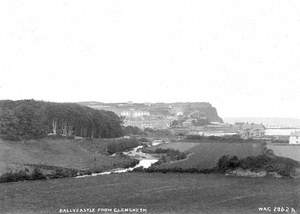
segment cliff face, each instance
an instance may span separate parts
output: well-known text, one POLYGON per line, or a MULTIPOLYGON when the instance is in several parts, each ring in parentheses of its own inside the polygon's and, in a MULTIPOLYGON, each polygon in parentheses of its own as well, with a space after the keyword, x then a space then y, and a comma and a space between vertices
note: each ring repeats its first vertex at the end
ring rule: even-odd
POLYGON ((190 115, 197 114, 198 117, 206 118, 210 122, 223 122, 222 118, 218 114, 216 108, 209 103, 205 102, 188 102, 166 103, 111 103, 89 102, 79 103, 93 108, 113 111, 118 114, 122 112, 130 111, 134 110, 135 111, 145 111, 150 113, 150 115, 161 116, 175 116, 181 114, 181 115, 189 117, 190 115))
POLYGON ((202 117, 207 118, 209 122, 223 122, 222 118, 218 115, 216 108, 214 107, 209 103, 174 103, 173 106, 178 107, 180 106, 182 110, 183 115, 184 115, 188 116, 196 113, 197 114, 202 117))

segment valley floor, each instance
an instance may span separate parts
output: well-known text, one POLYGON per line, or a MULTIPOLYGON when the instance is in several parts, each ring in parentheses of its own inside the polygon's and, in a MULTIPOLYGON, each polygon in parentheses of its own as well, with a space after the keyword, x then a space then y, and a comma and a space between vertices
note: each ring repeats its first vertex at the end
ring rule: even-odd
POLYGON ((300 179, 252 178, 230 177, 213 174, 206 175, 202 174, 172 173, 163 174, 159 173, 125 173, 83 178, 70 178, 40 181, 28 181, 12 183, 0 183, 0 213, 20 214, 39 213, 59 213, 59 209, 88 208, 95 208, 97 213, 111 213, 109 212, 97 212, 97 208, 138 208, 147 209, 147 213, 207 213, 211 214, 232 213, 256 214, 257 213, 276 213, 259 211, 258 209, 264 207, 281 207, 295 209, 299 214, 300 210, 300 179))

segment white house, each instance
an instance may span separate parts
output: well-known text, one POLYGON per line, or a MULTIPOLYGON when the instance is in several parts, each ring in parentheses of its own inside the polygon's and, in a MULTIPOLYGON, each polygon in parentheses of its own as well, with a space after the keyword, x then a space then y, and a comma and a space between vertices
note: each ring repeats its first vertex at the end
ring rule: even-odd
POLYGON ((299 144, 300 146, 300 133, 298 130, 297 132, 293 132, 290 134, 289 143, 290 144, 299 144))

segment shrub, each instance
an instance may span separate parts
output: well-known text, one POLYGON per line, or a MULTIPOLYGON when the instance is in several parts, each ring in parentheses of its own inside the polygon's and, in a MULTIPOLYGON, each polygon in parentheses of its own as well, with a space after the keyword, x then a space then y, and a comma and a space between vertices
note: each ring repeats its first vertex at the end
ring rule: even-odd
POLYGON ((132 172, 145 172, 145 170, 141 165, 140 167, 134 168, 132 172))
POLYGON ((38 168, 34 168, 34 169, 30 177, 31 179, 31 180, 46 179, 46 177, 38 168))
POLYGON ((111 142, 107 145, 107 151, 110 155, 111 154, 119 152, 123 152, 125 151, 133 148, 139 146, 139 144, 140 144, 138 140, 134 138, 130 139, 115 140, 111 142))
POLYGON ((238 158, 236 157, 238 156, 234 156, 232 157, 228 155, 223 155, 225 156, 222 156, 219 160, 217 164, 217 166, 220 171, 225 172, 225 171, 234 169, 240 166, 240 162, 238 158))
POLYGON ((168 137, 172 136, 172 132, 170 130, 166 129, 159 129, 145 128, 144 131, 145 135, 148 136, 157 137, 161 138, 164 137, 168 137))
POLYGON ((295 172, 295 168, 300 166, 298 162, 288 158, 281 157, 277 157, 275 158, 271 158, 268 164, 265 168, 268 172, 276 172, 280 175, 285 176, 290 176, 295 172))
POLYGON ((171 149, 168 149, 158 148, 154 150, 154 153, 158 153, 158 154, 162 153, 166 153, 171 149))
POLYGON ((143 137, 138 140, 141 142, 152 142, 148 139, 143 137))
POLYGON ((231 157, 231 156, 227 155, 223 156, 219 159, 217 167, 218 171, 223 172, 235 169, 239 167, 243 169, 256 170, 265 170, 268 172, 276 172, 281 175, 284 176, 290 176, 294 173, 295 169, 295 167, 299 166, 299 163, 291 159, 287 158, 279 157, 275 156, 271 157, 267 155, 251 156, 244 158, 240 160, 236 157, 235 156, 231 157))
POLYGON ((57 178, 72 177, 76 176, 79 173, 78 170, 72 169, 56 168, 58 169, 55 169, 54 173, 53 173, 48 177, 53 178, 57 178))
POLYGON ((33 168, 35 169, 31 172, 26 168, 27 169, 23 169, 16 172, 11 171, 4 174, 0 177, 0 182, 13 182, 27 180, 31 180, 46 179, 46 176, 42 174, 42 172, 37 168, 33 168))
POLYGON ((267 168, 272 159, 269 156, 265 155, 260 155, 258 156, 250 156, 245 158, 240 161, 240 164, 241 168, 246 169, 257 170, 255 169, 267 168))
POLYGON ((128 135, 145 135, 145 133, 140 128, 133 126, 125 126, 127 127, 122 127, 122 129, 123 135, 127 136, 128 135))
POLYGON ((13 172, 11 171, 4 174, 0 177, 0 182, 14 182, 28 179, 29 178, 30 178, 26 173, 24 170, 21 170, 17 172, 13 172))
POLYGON ((50 169, 50 173, 47 173, 47 177, 38 167, 36 167, 31 171, 26 168, 15 172, 11 171, 6 173, 1 176, 0 177, 0 182, 13 182, 27 180, 38 180, 50 178, 56 178, 73 177, 84 172, 73 169, 60 168, 50 169))
POLYGON ((187 157, 186 154, 177 150, 169 149, 165 149, 159 148, 155 150, 150 153, 162 154, 159 160, 152 165, 153 166, 158 166, 164 163, 171 161, 181 160, 186 158, 187 157))
POLYGON ((168 150, 166 154, 167 154, 168 158, 169 156, 171 160, 179 160, 184 159, 186 158, 186 154, 177 150, 168 150))

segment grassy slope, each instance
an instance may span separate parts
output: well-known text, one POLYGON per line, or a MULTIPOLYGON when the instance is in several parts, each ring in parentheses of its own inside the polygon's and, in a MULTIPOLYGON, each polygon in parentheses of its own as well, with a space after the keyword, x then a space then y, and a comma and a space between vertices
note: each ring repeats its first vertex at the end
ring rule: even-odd
POLYGON ((167 144, 159 145, 159 147, 164 148, 169 148, 176 149, 183 152, 187 152, 191 153, 186 160, 182 160, 177 162, 162 164, 161 167, 164 168, 180 167, 184 169, 190 168, 207 169, 216 166, 217 162, 219 158, 226 154, 231 155, 235 155, 241 158, 262 154, 263 150, 262 144, 256 143, 258 144, 248 143, 249 144, 243 143, 190 143, 184 142, 180 143, 171 143, 167 144))
POLYGON ((273 150, 274 154, 280 156, 290 158, 300 162, 300 145, 281 144, 267 144, 268 149, 269 149, 273 150))
POLYGON ((0 192, 5 193, 0 195, 0 213, 22 214, 35 213, 58 213, 58 208, 104 208, 139 207, 148 209, 148 213, 204 213, 215 214, 219 213, 242 214, 254 214, 265 213, 257 211, 259 207, 272 207, 276 206, 293 207, 299 212, 300 184, 300 180, 288 179, 227 177, 219 175, 209 175, 184 173, 180 174, 176 173, 169 173, 165 174, 157 173, 150 174, 138 173, 126 173, 128 174, 109 175, 79 179, 70 178, 44 181, 29 181, 13 183, 4 183, 0 184, 0 192))
POLYGON ((40 165, 46 165, 78 169, 94 169, 101 170, 119 167, 127 164, 131 161, 127 158, 115 157, 109 157, 105 152, 107 141, 96 140, 96 141, 83 140, 79 141, 63 139, 52 140, 50 139, 42 139, 40 140, 33 140, 22 142, 13 142, 0 140, 0 174, 4 173, 8 167, 13 168, 17 166, 29 164, 40 165))
POLYGON ((155 150, 157 148, 168 149, 172 149, 177 150, 183 152, 189 152, 193 148, 199 145, 199 143, 185 143, 179 142, 175 142, 173 143, 163 144, 149 148, 152 150, 155 150))

